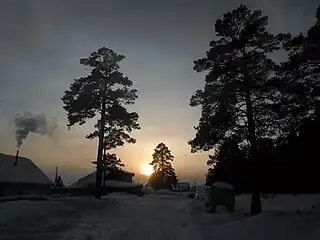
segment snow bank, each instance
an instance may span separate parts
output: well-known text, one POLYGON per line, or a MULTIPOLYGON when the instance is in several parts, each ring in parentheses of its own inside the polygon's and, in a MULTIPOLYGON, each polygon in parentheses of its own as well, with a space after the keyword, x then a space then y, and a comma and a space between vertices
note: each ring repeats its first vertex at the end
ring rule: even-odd
POLYGON ((296 195, 276 195, 274 198, 262 199, 262 208, 263 212, 294 212, 299 211, 303 212, 311 210, 313 206, 314 207, 318 206, 320 203, 320 194, 300 194, 296 195))
POLYGON ((77 212, 72 208, 60 202, 56 201, 35 201, 37 202, 23 200, 21 201, 13 201, 5 202, 0 204, 0 225, 7 224, 14 222, 14 225, 17 225, 17 223, 26 223, 30 222, 31 223, 35 221, 41 221, 41 219, 51 217, 63 217, 68 216, 77 212))
MULTIPOLYGON (((249 217, 251 196, 249 195, 236 196, 236 213, 227 213, 222 206, 215 214, 206 214, 198 212, 192 212, 197 218, 198 231, 201 232, 203 239, 240 240, 244 239, 265 240, 288 240, 294 239, 298 240, 313 239, 320 239, 320 227, 318 223, 320 222, 320 211, 317 207, 320 203, 320 195, 278 195, 272 199, 262 200, 263 213, 253 217, 249 217)), ((203 206, 200 201, 193 201, 193 209, 197 208, 203 212, 203 206)))
POLYGON ((242 240, 248 239, 261 240, 290 240, 294 239, 298 240, 313 239, 320 239, 318 223, 320 219, 320 215, 317 215, 310 217, 296 215, 270 216, 262 214, 257 216, 221 225, 212 226, 211 228, 207 228, 203 235, 205 239, 242 240))
POLYGON ((24 200, 20 201, 15 201, 5 202, 0 204, 0 239, 58 239, 56 235, 73 227, 74 223, 71 221, 80 217, 80 216, 74 209, 60 202, 52 201, 29 201, 24 200))
POLYGON ((63 198, 54 200, 40 201, 13 201, 0 203, 0 239, 60 239, 60 235, 67 230, 76 227, 84 221, 83 216, 85 216, 89 213, 94 213, 100 210, 108 207, 112 209, 118 204, 119 204, 116 199, 109 199, 97 200, 92 197, 80 197, 78 198, 63 198))
MULTIPOLYGON (((270 214, 295 213, 303 213, 310 212, 318 206, 320 207, 320 195, 309 194, 311 195, 277 195, 273 198, 266 199, 262 199, 262 212, 270 214)), ((236 196, 235 207, 236 211, 244 214, 245 215, 249 215, 250 211, 251 195, 247 194, 243 194, 245 195, 236 196)), ((204 211, 204 201, 201 200, 201 198, 195 198, 190 205, 192 206, 193 210, 197 209, 197 211, 204 211)), ((225 208, 223 206, 219 206, 217 211, 224 211, 225 208)))

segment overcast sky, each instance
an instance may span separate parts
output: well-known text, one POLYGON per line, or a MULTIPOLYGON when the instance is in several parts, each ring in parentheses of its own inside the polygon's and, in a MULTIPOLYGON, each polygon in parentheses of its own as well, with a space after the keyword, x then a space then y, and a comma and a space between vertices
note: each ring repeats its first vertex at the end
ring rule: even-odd
MULTIPOLYGON (((58 119, 59 126, 54 139, 43 136, 31 135, 21 149, 21 154, 32 159, 47 172, 53 172, 56 165, 60 167, 63 177, 70 181, 93 168, 90 163, 96 156, 96 148, 97 142, 84 139, 84 135, 90 130, 90 125, 68 131, 66 127, 65 113, 60 100, 64 91, 74 79, 83 75, 83 68, 79 63, 79 59, 104 46, 126 56, 121 66, 121 71, 131 79, 139 91, 139 99, 133 108, 140 116, 141 130, 133 135, 137 138, 137 144, 120 148, 116 151, 130 170, 139 172, 142 165, 150 161, 153 150, 158 143, 162 141, 167 144, 176 158, 174 165, 181 179, 202 179, 206 169, 206 154, 192 155, 186 142, 194 136, 193 126, 197 124, 200 109, 193 109, 188 106, 190 96, 204 85, 203 75, 192 72, 193 61, 203 56, 208 47, 209 42, 214 36, 214 24, 216 19, 239 5, 240 1, 222 0, 151 0, 55 1, 43 0, 33 1, 7 0, 1 2, 0 15, 0 136, 0 152, 11 154, 15 153, 14 127, 10 123, 15 114, 26 110, 45 114, 58 119)), ((295 33, 305 31, 313 23, 318 0, 259 0, 241 2, 251 8, 262 9, 264 14, 269 15, 269 28, 274 34, 281 31, 295 33)))

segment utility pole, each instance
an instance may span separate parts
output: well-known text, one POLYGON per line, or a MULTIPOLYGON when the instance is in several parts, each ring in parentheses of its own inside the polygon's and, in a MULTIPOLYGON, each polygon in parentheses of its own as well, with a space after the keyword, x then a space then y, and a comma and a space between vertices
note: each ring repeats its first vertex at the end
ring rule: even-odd
POLYGON ((100 129, 98 125, 99 131, 99 141, 98 146, 97 161, 96 180, 96 185, 95 198, 97 199, 101 199, 101 190, 102 172, 101 165, 103 154, 104 133, 104 131, 106 118, 105 114, 106 110, 106 104, 105 87, 105 83, 102 83, 100 87, 101 105, 100 129))
POLYGON ((58 167, 56 167, 55 176, 54 186, 56 187, 57 183, 58 175, 58 167))

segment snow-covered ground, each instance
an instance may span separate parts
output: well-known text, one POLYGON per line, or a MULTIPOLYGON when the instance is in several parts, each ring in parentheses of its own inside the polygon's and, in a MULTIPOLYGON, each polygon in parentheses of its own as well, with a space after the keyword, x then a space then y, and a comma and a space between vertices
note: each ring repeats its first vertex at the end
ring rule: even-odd
POLYGON ((43 201, 20 201, 0 203, 0 239, 43 239, 48 240, 59 239, 63 240, 80 239, 93 240, 106 239, 167 239, 199 240, 204 239, 234 240, 251 239, 257 240, 316 239, 320 239, 320 210, 316 207, 320 202, 320 195, 297 195, 277 196, 271 199, 263 200, 263 213, 254 217, 248 217, 250 196, 243 196, 237 197, 236 212, 232 214, 226 212, 221 207, 216 214, 204 213, 203 202, 188 199, 186 194, 168 194, 164 192, 154 193, 150 193, 141 198, 136 196, 123 194, 112 194, 99 201, 92 198, 81 197, 77 198, 65 198, 43 201))

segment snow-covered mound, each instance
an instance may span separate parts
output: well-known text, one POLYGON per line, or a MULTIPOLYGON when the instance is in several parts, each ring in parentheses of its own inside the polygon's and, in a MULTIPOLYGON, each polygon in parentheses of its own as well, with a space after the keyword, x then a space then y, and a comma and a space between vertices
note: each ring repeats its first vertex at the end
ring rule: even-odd
POLYGON ((320 206, 320 194, 313 194, 283 195, 279 194, 281 195, 276 195, 274 198, 262 199, 262 208, 263 212, 289 212, 298 211, 296 210, 303 212, 311 210, 314 207, 320 206))
POLYGON ((51 217, 62 217, 70 215, 75 213, 75 209, 72 208, 60 202, 56 201, 26 201, 25 200, 21 201, 5 202, 0 204, 0 225, 13 222, 17 225, 17 221, 22 222, 28 222, 41 221, 41 219, 51 217))
POLYGON ((320 214, 312 215, 309 216, 291 215, 271 216, 266 214, 260 214, 260 215, 220 225, 212 226, 205 231, 203 235, 204 239, 241 240, 249 239, 260 240, 289 240, 293 239, 298 240, 306 240, 304 239, 313 240, 320 239, 320 228, 319 226, 320 214))
MULTIPOLYGON (((320 207, 320 194, 315 194, 287 195, 281 194, 274 197, 275 198, 262 199, 262 212, 267 213, 286 213, 307 212, 312 210, 313 208, 320 207)), ((250 209, 251 195, 249 194, 242 194, 244 195, 236 196, 236 202, 235 200, 236 207, 236 211, 248 214, 250 213, 250 209)), ((196 205, 199 210, 203 208, 204 202, 199 198, 192 201, 194 206, 196 205)))
POLYGON ((83 216, 93 214, 96 212, 103 211, 104 208, 112 209, 119 204, 116 199, 109 199, 97 200, 92 197, 81 197, 77 198, 62 198, 58 200, 34 201, 13 201, 0 203, 0 239, 60 239, 60 235, 67 230, 83 224, 83 216))
POLYGON ((267 240, 273 239, 280 240, 284 240, 295 239, 299 240, 310 239, 320 239, 320 228, 318 224, 320 220, 320 195, 278 195, 271 199, 262 200, 262 213, 257 216, 249 217, 250 207, 251 195, 242 195, 236 197, 236 213, 227 213, 223 206, 217 209, 217 213, 211 214, 205 214, 203 210, 203 201, 193 201, 191 205, 191 213, 195 215, 197 219, 198 230, 201 234, 203 239, 240 240, 244 239, 267 240))

